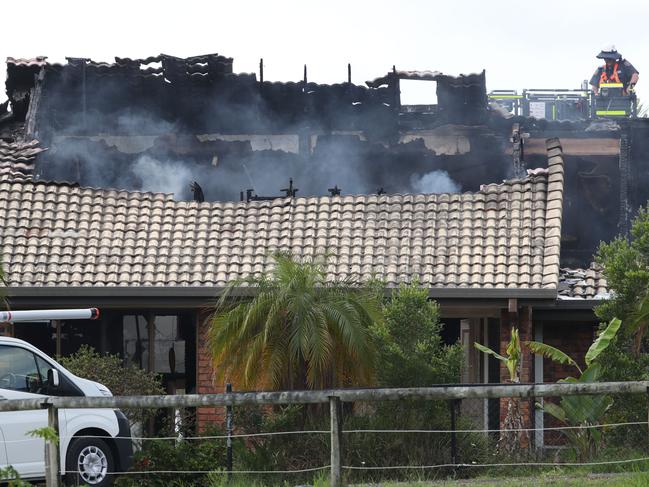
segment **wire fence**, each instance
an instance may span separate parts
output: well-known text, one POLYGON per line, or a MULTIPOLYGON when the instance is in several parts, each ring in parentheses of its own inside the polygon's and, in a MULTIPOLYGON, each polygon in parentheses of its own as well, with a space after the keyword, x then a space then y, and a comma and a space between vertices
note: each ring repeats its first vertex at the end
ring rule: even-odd
MULTIPOLYGON (((550 470, 587 472, 616 472, 628 469, 649 470, 649 437, 647 405, 649 382, 578 384, 449 386, 405 389, 373 389, 201 395, 99 398, 47 398, 43 401, 1 401, 0 410, 48 409, 49 425, 58 431, 58 411, 79 408, 124 408, 130 410, 145 408, 152 413, 144 424, 135 425, 132 436, 89 434, 67 436, 64 427, 59 435, 64 446, 85 439, 100 439, 108 443, 123 439, 137 446, 133 465, 128 471, 118 467, 104 475, 115 477, 117 486, 168 485, 172 478, 182 485, 221 486, 230 479, 246 479, 247 485, 303 484, 326 478, 333 487, 393 480, 428 480, 471 477, 478 474, 513 475, 550 470), (513 411, 518 415, 518 421, 507 422, 513 411), (201 408, 211 408, 208 422, 201 408)), ((68 462, 60 463, 58 448, 46 441, 47 486, 60 486, 60 476, 80 473, 68 462)), ((35 440, 27 438, 12 441, 18 444, 35 440)))

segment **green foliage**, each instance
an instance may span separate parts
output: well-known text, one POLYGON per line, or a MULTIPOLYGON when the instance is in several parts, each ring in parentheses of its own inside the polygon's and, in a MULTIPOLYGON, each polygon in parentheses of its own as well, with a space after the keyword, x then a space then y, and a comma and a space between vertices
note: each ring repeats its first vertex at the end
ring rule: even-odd
POLYGON ((489 348, 476 342, 474 345, 475 348, 482 352, 493 356, 506 365, 510 376, 510 381, 514 383, 519 383, 519 373, 521 354, 521 347, 518 329, 512 326, 510 337, 510 340, 506 351, 507 355, 503 356, 489 348))
MULTIPOLYGON (((135 453, 132 471, 137 472, 142 472, 158 470, 173 471, 210 471, 225 467, 226 458, 225 439, 200 438, 192 440, 154 440, 145 442, 142 449, 135 453)), ((208 484, 207 475, 200 474, 167 475, 132 474, 118 478, 115 483, 115 487, 164 487, 168 486, 179 487, 208 484)), ((223 435, 223 431, 216 428, 209 428, 203 433, 204 437, 223 435)))
MULTIPOLYGON (((585 461, 593 458, 601 446, 603 438, 603 430, 599 428, 589 428, 589 426, 599 425, 604 416, 613 404, 613 399, 607 395, 583 396, 562 396, 558 404, 547 401, 537 406, 567 426, 579 428, 562 430, 563 434, 568 438, 580 461, 585 461)), ((605 329, 601 331, 590 347, 585 358, 587 368, 583 371, 573 359, 563 352, 555 348, 536 342, 530 342, 526 344, 533 353, 540 354, 560 363, 573 365, 579 372, 579 376, 575 378, 569 377, 562 380, 563 382, 580 383, 598 382, 602 376, 603 366, 595 360, 614 342, 621 325, 621 320, 613 318, 605 329)))
POLYGON ((21 479, 19 474, 12 466, 8 466, 0 469, 0 480, 7 481, 7 487, 30 487, 33 485, 29 482, 25 481, 21 479))
MULTIPOLYGON (((594 309, 597 316, 606 322, 617 316, 623 321, 617 338, 598 359, 603 368, 601 380, 610 381, 649 380, 649 341, 645 333, 649 290, 649 211, 644 207, 638 213, 632 224, 630 238, 619 237, 610 243, 601 243, 596 259, 601 266, 613 295, 594 309)), ((608 415, 612 422, 632 422, 646 419, 646 399, 640 395, 626 395, 614 396, 615 402, 608 415)), ((610 438, 626 441, 632 436, 636 442, 646 441, 646 436, 638 429, 623 431, 618 428, 610 433, 610 438)))
POLYGON ((264 275, 230 283, 218 301, 209 332, 209 342, 218 380, 226 379, 241 389, 315 389, 372 384, 375 368, 375 352, 368 330, 370 325, 381 320, 380 299, 373 289, 361 286, 352 281, 334 282, 326 281, 326 260, 297 261, 285 254, 274 254, 275 267, 269 277, 264 275), (255 288, 255 298, 237 298, 232 291, 241 286, 255 288))
MULTIPOLYGON (((108 387, 115 396, 130 395, 155 395, 164 394, 159 375, 144 370, 134 366, 124 366, 122 360, 118 355, 100 354, 87 345, 83 345, 76 353, 60 359, 60 363, 74 374, 80 377, 98 382, 108 387)), ((123 410, 131 423, 140 422, 153 414, 153 410, 136 409, 132 410, 123 410)))
POLYGON ((442 343, 441 334, 444 325, 439 322, 439 308, 435 302, 428 300, 427 291, 415 282, 408 285, 402 285, 383 306, 384 321, 376 322, 372 327, 372 334, 378 350, 378 382, 381 386, 392 387, 406 387, 429 386, 436 384, 459 382, 463 360, 462 347, 458 344, 446 346, 442 343))
POLYGON ((45 427, 39 428, 32 430, 28 431, 27 434, 32 437, 41 438, 47 442, 51 442, 58 445, 59 441, 58 433, 51 427, 47 426, 45 427))
POLYGON ((585 356, 585 361, 587 366, 591 366, 595 360, 599 357, 600 354, 604 352, 615 338, 621 326, 621 320, 617 318, 613 318, 605 329, 601 331, 596 339, 590 347, 585 356))
POLYGON ((622 338, 627 338, 631 333, 630 327, 632 322, 629 318, 635 313, 642 298, 647 295, 649 287, 649 211, 645 208, 641 208, 633 222, 629 240, 623 237, 619 237, 609 243, 601 243, 595 260, 601 265, 609 287, 613 292, 613 296, 595 308, 597 316, 606 321, 610 321, 614 317, 620 317, 624 323, 620 334, 622 338))
POLYGON ((526 343, 526 346, 534 353, 550 359, 558 363, 571 365, 577 368, 581 374, 582 371, 578 364, 569 356, 560 350, 545 343, 531 341, 526 343))

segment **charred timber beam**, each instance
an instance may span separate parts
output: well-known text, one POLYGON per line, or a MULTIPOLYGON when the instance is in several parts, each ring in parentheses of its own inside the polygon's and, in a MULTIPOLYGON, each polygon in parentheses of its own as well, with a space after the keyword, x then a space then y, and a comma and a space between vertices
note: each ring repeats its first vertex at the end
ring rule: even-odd
POLYGON ((636 394, 646 394, 649 385, 649 381, 631 381, 624 382, 532 384, 482 385, 458 385, 416 388, 341 389, 313 391, 243 392, 216 394, 202 394, 154 396, 78 397, 47 397, 39 399, 11 400, 0 401, 0 411, 14 411, 46 408, 51 405, 57 408, 169 408, 215 406, 230 406, 250 404, 327 404, 332 396, 344 402, 369 401, 390 401, 411 399, 424 400, 446 400, 476 398, 500 398, 515 397, 524 398, 557 397, 569 395, 636 394))
MULTIPOLYGON (((560 137, 564 155, 579 156, 620 156, 620 138, 570 138, 560 137)), ((540 155, 545 156, 547 153, 545 138, 530 138, 525 141, 525 155, 540 155)), ((508 147, 507 154, 513 154, 512 147, 508 147)))

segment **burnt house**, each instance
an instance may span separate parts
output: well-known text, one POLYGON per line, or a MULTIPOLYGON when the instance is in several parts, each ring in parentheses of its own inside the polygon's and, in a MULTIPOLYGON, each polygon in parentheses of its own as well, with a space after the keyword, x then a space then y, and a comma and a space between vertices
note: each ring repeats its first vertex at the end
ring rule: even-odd
MULTIPOLYGON (((8 59, 7 104, 0 116, 0 255, 8 275, 11 304, 15 308, 98 305, 103 311, 100 323, 64 323, 57 341, 49 324, 18 325, 14 333, 53 353, 71 353, 82 343, 120 354, 128 361, 163 373, 169 392, 214 391, 208 354, 202 347, 206 309, 222 287, 235 278, 267 270, 271 251, 283 250, 305 257, 332 252, 330 278, 380 276, 388 290, 416 278, 440 304, 448 341, 462 340, 466 351, 466 382, 504 381, 504 371, 471 348, 473 340, 501 348, 513 323, 520 327, 523 338, 542 340, 583 356, 594 334, 593 304, 607 296, 606 283, 589 261, 598 243, 626 230, 633 211, 646 200, 643 170, 647 125, 641 120, 558 122, 505 116, 487 105, 485 73, 454 77, 435 72, 393 71, 362 86, 352 84, 274 83, 252 74, 234 74, 232 59, 214 55, 182 59, 164 55, 141 60, 119 59, 110 64, 75 58, 60 66, 44 59, 8 59), (401 105, 399 84, 406 79, 435 83, 439 102, 433 106, 401 105), (292 176, 296 184, 288 196, 240 202, 241 191, 276 196, 292 176), (202 186, 205 202, 190 201, 193 180, 202 186), (327 196, 327 189, 340 186, 342 193, 327 196)), ((538 358, 524 358, 524 381, 553 381, 562 373, 538 358)), ((485 405, 484 422, 498 426, 498 402, 485 405)), ((542 420, 529 404, 529 422, 542 420)), ((209 422, 214 411, 203 410, 200 419, 209 422)))

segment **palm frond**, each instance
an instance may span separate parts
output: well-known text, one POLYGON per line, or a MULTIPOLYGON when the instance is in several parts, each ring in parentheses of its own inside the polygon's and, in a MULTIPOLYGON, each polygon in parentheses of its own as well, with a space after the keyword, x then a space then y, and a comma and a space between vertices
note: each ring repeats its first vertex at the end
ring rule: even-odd
POLYGON ((351 385, 370 384, 366 381, 374 376, 375 355, 368 330, 372 322, 381 320, 381 308, 377 293, 368 292, 363 287, 345 288, 348 284, 326 282, 325 261, 316 257, 299 263, 288 254, 275 254, 273 270, 269 275, 240 281, 226 288, 217 302, 208 335, 208 339, 217 378, 232 377, 239 381, 242 388, 263 385, 270 387, 302 387, 319 388, 343 383, 351 385), (236 285, 245 285, 251 289, 252 298, 237 297, 233 291, 236 285))

